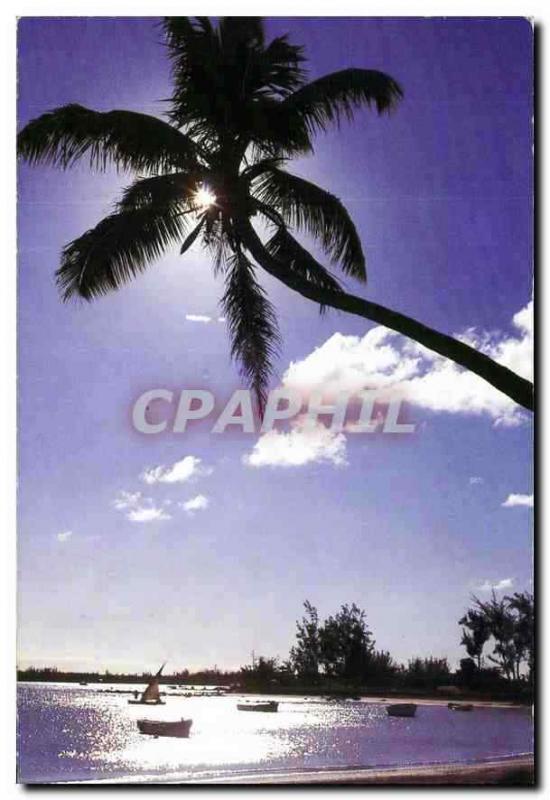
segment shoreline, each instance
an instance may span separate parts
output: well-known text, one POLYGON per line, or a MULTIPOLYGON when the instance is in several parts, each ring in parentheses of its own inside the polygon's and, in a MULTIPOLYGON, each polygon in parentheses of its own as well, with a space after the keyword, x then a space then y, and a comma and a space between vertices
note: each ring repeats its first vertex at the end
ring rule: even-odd
MULTIPOLYGON (((403 693, 395 694, 372 693, 358 694, 356 699, 349 695, 333 695, 329 690, 309 693, 308 690, 287 692, 283 691, 261 690, 248 691, 244 689, 240 691, 225 691, 215 695, 221 697, 274 697, 283 698, 281 702, 289 701, 293 699, 302 700, 334 702, 359 702, 376 704, 413 703, 419 706, 447 706, 449 702, 468 703, 481 708, 518 708, 533 709, 533 703, 516 700, 497 700, 473 697, 467 693, 456 695, 443 694, 423 695, 403 693)), ((109 683, 89 682, 86 687, 105 694, 132 694, 136 688, 143 688, 143 683, 109 683)), ((70 686, 79 684, 74 681, 33 681, 17 680, 18 685, 24 684, 28 685, 41 684, 70 686)), ((192 700, 194 694, 189 698, 186 692, 165 691, 166 686, 161 685, 161 694, 167 698, 185 697, 192 700)), ((199 691, 210 692, 214 695, 214 691, 204 684, 199 691)), ((201 696, 198 691, 196 697, 201 696)), ((186 688, 183 684, 181 690, 186 688)))
POLYGON ((173 773, 165 778, 148 775, 87 780, 73 780, 53 781, 51 785, 146 785, 277 785, 300 786, 315 785, 319 786, 356 785, 457 785, 468 785, 535 786, 534 754, 493 758, 478 762, 461 762, 437 763, 384 767, 351 767, 281 771, 252 772, 203 777, 199 775, 182 777, 173 773))
POLYGON ((482 785, 535 786, 534 755, 526 755, 475 763, 452 763, 383 768, 358 768, 327 770, 316 770, 291 773, 268 773, 257 775, 226 776, 223 780, 218 778, 200 779, 190 779, 178 782, 186 784, 217 784, 304 785, 482 785))
POLYGON ((419 706, 447 706, 449 702, 454 703, 467 703, 480 708, 519 708, 532 709, 533 705, 514 701, 473 699, 462 696, 449 697, 451 696, 440 697, 434 696, 418 697, 407 695, 399 695, 386 697, 363 695, 358 702, 387 704, 402 703, 414 703, 419 706))

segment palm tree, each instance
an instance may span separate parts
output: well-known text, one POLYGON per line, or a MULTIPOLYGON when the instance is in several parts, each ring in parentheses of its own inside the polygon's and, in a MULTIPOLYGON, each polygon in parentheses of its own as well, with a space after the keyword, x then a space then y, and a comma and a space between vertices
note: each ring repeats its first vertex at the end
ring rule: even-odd
POLYGON ((460 644, 465 647, 469 657, 476 660, 477 668, 481 670, 483 655, 483 651, 484 647, 491 635, 490 627, 486 615, 475 608, 468 610, 466 614, 460 619, 458 624, 464 626, 462 629, 462 638, 460 644))
POLYGON ((302 49, 283 36, 266 43, 260 18, 223 18, 215 27, 208 18, 165 18, 163 26, 173 72, 173 90, 165 120, 124 110, 98 112, 73 104, 51 111, 30 122, 18 135, 18 153, 31 164, 45 163, 67 168, 85 156, 96 169, 114 165, 140 176, 123 193, 113 213, 64 248, 56 278, 63 300, 79 297, 89 301, 118 288, 136 276, 173 244, 181 244, 182 255, 198 238, 212 253, 215 273, 222 274, 226 285, 222 300, 232 341, 231 350, 262 409, 273 360, 280 342, 275 312, 256 276, 258 266, 295 291, 319 304, 321 308, 332 307, 366 318, 405 335, 474 372, 526 408, 533 409, 532 384, 465 343, 434 330, 409 317, 344 291, 337 278, 293 237, 294 229, 318 240, 331 263, 355 280, 366 282, 365 258, 355 226, 340 200, 322 188, 285 170, 289 158, 313 152, 312 136, 343 117, 350 119, 359 106, 373 107, 380 114, 395 108, 403 93, 396 80, 378 71, 350 67, 307 83, 302 49))

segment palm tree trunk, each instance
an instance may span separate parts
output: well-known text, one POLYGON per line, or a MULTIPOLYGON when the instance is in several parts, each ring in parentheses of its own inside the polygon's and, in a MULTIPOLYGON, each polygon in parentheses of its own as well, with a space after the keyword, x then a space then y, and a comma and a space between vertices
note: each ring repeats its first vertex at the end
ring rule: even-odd
POLYGON ((534 399, 532 383, 463 342, 433 329, 412 318, 360 297, 343 292, 319 287, 285 268, 284 264, 268 252, 248 219, 241 219, 236 224, 236 229, 244 245, 262 268, 295 291, 319 304, 332 307, 370 320, 406 336, 476 374, 517 403, 530 411, 534 411, 534 399))

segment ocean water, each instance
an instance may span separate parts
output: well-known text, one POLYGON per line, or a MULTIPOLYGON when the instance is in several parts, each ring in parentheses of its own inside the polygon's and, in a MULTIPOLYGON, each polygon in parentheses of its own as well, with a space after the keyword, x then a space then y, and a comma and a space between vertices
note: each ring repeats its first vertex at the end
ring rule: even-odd
POLYGON ((528 708, 477 708, 471 713, 450 712, 446 706, 419 706, 414 719, 388 717, 383 703, 358 701, 333 702, 315 698, 280 697, 279 713, 245 713, 237 711, 238 696, 202 697, 166 697, 166 705, 152 708, 128 705, 128 695, 104 693, 105 686, 93 685, 82 687, 71 684, 20 684, 18 688, 18 781, 28 784, 61 781, 104 781, 153 782, 217 778, 232 775, 296 770, 407 765, 424 763, 465 762, 530 753, 533 749, 533 724, 528 708), (171 720, 193 718, 190 739, 153 738, 139 734, 136 722, 140 718, 171 720))

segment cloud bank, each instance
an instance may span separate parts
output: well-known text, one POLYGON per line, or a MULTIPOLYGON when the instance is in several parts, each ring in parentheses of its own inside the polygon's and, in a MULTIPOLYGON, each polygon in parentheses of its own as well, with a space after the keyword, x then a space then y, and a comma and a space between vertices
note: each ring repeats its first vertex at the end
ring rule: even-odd
MULTIPOLYGON (((485 415, 496 425, 512 426, 520 424, 524 418, 523 411, 510 399, 476 375, 396 333, 378 325, 368 331, 363 338, 336 333, 303 360, 291 363, 283 377, 283 385, 301 391, 318 390, 329 396, 345 390, 354 393, 367 389, 376 389, 381 402, 395 398, 434 412, 480 416, 485 415)), ((533 306, 532 302, 515 314, 512 321, 514 333, 510 335, 481 332, 470 329, 456 336, 527 379, 533 379, 533 306)))
MULTIPOLYGON (((521 424, 527 417, 518 405, 479 377, 404 337, 381 326, 375 326, 362 337, 336 333, 302 360, 291 363, 282 378, 282 386, 307 395, 315 390, 328 399, 343 391, 355 394, 368 389, 375 390, 378 402, 382 403, 399 400, 432 412, 488 418, 494 426, 511 427, 521 424)), ((305 431, 299 421, 292 423, 290 432, 271 431, 260 436, 251 452, 243 456, 243 462, 252 467, 277 466, 289 467, 324 462, 340 466, 346 463, 346 436, 341 433, 333 433, 321 424, 312 432, 305 431)), ((472 328, 456 336, 529 380, 533 375, 533 305, 532 300, 512 317, 512 334, 480 332, 472 328)), ((473 477, 471 483, 480 483, 481 479, 473 477)))

